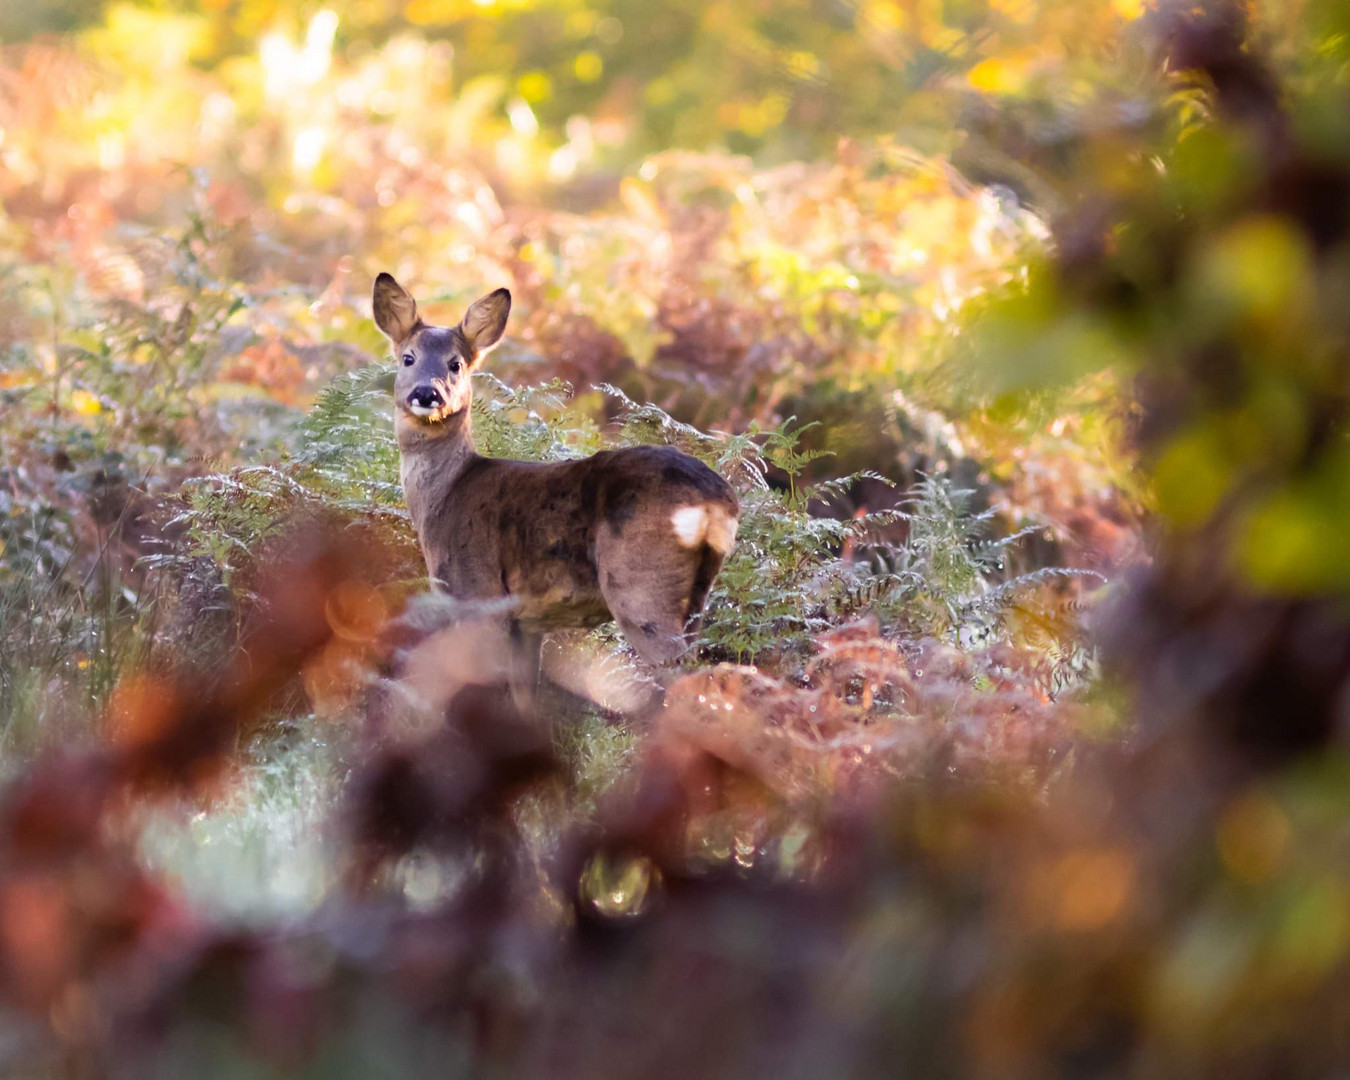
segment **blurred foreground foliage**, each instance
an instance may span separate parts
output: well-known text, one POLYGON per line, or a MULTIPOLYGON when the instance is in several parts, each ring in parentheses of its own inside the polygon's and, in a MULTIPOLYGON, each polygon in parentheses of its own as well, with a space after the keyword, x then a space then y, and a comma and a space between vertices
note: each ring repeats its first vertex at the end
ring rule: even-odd
POLYGON ((862 4, 339 3, 325 9, 248 3, 39 5, 0 15, 0 89, 0 965, 5 1068, 33 1075, 892 1076, 1332 1076, 1350 1056, 1347 754, 1350 618, 1339 539, 1350 483, 1345 416, 1350 357, 1350 24, 1337 4, 862 4), (650 709, 651 679, 611 631, 555 638, 539 715, 520 715, 490 682, 497 651, 483 610, 428 595, 399 495, 383 352, 364 306, 371 275, 389 267, 447 317, 503 281, 518 299, 510 338, 479 381, 474 426, 483 452, 551 460, 628 442, 672 442, 712 463, 742 491, 743 525, 691 654, 650 709))

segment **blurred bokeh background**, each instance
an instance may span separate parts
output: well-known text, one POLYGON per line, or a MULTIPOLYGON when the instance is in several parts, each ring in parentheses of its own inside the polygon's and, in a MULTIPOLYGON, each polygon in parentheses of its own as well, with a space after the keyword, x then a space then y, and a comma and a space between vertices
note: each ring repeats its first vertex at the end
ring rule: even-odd
POLYGON ((40 0, 0 8, 0 1065, 19 1076, 596 1076, 1335 1077, 1350 1059, 1350 563, 1344 556, 1350 496, 1350 9, 1334 0, 711 0, 331 0, 40 0), (742 491, 743 525, 693 649, 653 712, 650 680, 615 631, 551 641, 539 715, 520 716, 490 683, 473 610, 430 595, 399 491, 384 343, 369 320, 370 284, 389 269, 440 319, 504 284, 516 298, 508 340, 476 383, 480 451, 552 461, 632 442, 673 442, 721 469, 742 491))

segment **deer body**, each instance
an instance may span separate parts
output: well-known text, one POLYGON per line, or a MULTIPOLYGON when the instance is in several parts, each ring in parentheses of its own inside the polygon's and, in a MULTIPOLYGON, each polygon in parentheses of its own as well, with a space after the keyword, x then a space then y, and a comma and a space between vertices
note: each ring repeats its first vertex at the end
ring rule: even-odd
POLYGON ((504 289, 475 302, 458 328, 430 327, 420 321, 411 297, 388 275, 380 275, 375 287, 375 320, 391 340, 400 364, 395 384, 396 425, 405 495, 430 576, 453 596, 464 599, 508 598, 514 601, 513 626, 524 638, 561 627, 591 627, 614 618, 638 653, 656 665, 676 659, 687 647, 686 626, 702 609, 716 573, 734 541, 739 506, 733 490, 714 470, 670 447, 638 447, 601 452, 577 461, 541 463, 485 458, 474 453, 470 415, 472 367, 501 337, 511 301, 504 289))

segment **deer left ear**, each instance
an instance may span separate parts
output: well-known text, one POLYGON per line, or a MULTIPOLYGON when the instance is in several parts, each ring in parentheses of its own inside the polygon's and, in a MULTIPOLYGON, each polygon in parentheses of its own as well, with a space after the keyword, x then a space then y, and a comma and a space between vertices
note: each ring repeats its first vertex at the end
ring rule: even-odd
POLYGON ((460 328, 476 357, 483 356, 498 344, 504 332, 511 307, 511 296, 509 290, 501 288, 474 302, 464 316, 460 328))

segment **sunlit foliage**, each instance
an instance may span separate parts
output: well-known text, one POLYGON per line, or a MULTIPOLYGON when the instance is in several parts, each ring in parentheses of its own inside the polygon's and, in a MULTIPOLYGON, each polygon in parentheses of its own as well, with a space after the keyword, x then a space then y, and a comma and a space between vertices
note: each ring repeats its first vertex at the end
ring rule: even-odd
POLYGON ((1350 936, 1345 749, 1350 662, 1346 559, 1350 240, 1349 17, 1333 0, 1189 4, 1067 0, 645 3, 640 0, 55 0, 0 9, 0 1058, 25 1075, 963 1076, 1330 1076, 1344 1063, 1350 936), (522 715, 485 681, 499 608, 431 595, 400 493, 385 345, 367 317, 370 280, 393 270, 440 319, 501 284, 515 296, 508 340, 476 378, 475 435, 484 454, 556 461, 635 442, 676 444, 728 476, 743 502, 739 538, 678 668, 648 671, 612 627, 550 639, 536 711, 522 715))

